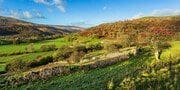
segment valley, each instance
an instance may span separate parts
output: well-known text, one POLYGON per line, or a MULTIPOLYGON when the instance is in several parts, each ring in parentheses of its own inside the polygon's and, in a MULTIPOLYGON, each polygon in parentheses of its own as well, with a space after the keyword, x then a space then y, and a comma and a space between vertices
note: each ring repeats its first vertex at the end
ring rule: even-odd
MULTIPOLYGON (((173 89, 177 90, 180 88, 179 83, 180 50, 180 21, 179 16, 168 16, 166 17, 146 17, 138 19, 108 23, 85 29, 84 28, 76 27, 77 31, 67 30, 62 28, 57 30, 49 29, 51 34, 42 36, 34 34, 33 38, 23 37, 20 35, 27 35, 22 32, 16 35, 13 28, 12 30, 13 35, 4 34, 6 27, 11 19, 1 17, 2 21, 6 20, 5 24, 0 24, 3 29, 0 29, 3 32, 1 36, 0 55, 0 88, 4 90, 8 89, 25 90, 29 89, 32 90, 38 89, 42 90, 46 89, 50 90, 63 89, 92 89, 96 90, 103 89, 126 89, 130 90, 139 89, 173 89), (67 32, 64 34, 59 34, 60 31, 67 32), (15 39, 19 37, 21 39, 15 39)), ((15 19, 11 20, 21 23, 20 26, 27 27, 39 27, 39 25, 21 21, 20 22, 15 19)), ((42 26, 48 29, 46 25, 42 26)), ((36 30, 31 28, 31 31, 36 30)), ((69 28, 75 28, 74 26, 69 28)))

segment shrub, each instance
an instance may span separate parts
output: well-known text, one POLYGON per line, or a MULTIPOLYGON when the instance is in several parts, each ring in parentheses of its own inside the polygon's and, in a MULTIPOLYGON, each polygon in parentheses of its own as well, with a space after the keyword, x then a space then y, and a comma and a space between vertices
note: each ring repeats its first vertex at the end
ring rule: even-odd
POLYGON ((71 55, 68 60, 69 63, 75 63, 80 62, 81 59, 86 53, 82 51, 77 52, 79 51, 74 51, 71 55))
POLYGON ((40 50, 44 52, 45 51, 52 51, 57 49, 56 46, 57 45, 52 44, 54 45, 42 45, 40 48, 40 50))
POLYGON ((105 44, 104 45, 104 49, 108 51, 118 51, 121 47, 122 49, 122 45, 117 43, 107 43, 105 44))
POLYGON ((138 49, 140 53, 150 52, 151 50, 152 49, 148 46, 144 47, 137 47, 140 49, 138 49))
POLYGON ((57 50, 54 54, 53 56, 55 61, 59 60, 63 60, 69 58, 72 52, 73 52, 73 48, 72 48, 68 46, 63 46, 57 50))
POLYGON ((78 37, 74 35, 69 35, 65 37, 65 40, 70 42, 74 42, 73 41, 78 39, 78 37))
POLYGON ((90 43, 86 45, 86 48, 88 52, 96 51, 99 50, 103 49, 103 45, 102 47, 101 43, 90 43))
POLYGON ((168 43, 163 43, 160 47, 160 49, 167 49, 171 47, 172 46, 168 43))
POLYGON ((21 42, 22 41, 18 38, 14 38, 16 39, 13 39, 13 44, 20 44, 21 42))
POLYGON ((26 52, 31 52, 31 53, 35 51, 34 46, 34 44, 32 43, 30 44, 25 48, 26 52))
POLYGON ((6 70, 10 72, 16 72, 27 69, 27 65, 25 61, 21 60, 17 59, 19 60, 15 60, 6 65, 6 70))
POLYGON ((18 51, 16 52, 12 52, 7 54, 7 56, 14 55, 19 55, 25 53, 25 52, 18 51))
POLYGON ((0 57, 4 56, 8 56, 8 54, 6 53, 0 53, 0 57))
POLYGON ((39 56, 35 59, 37 60, 35 60, 31 62, 30 62, 28 66, 31 67, 35 67, 48 64, 49 63, 53 62, 53 57, 52 56, 48 56, 42 57, 43 56, 39 56))
POLYGON ((3 45, 12 44, 12 41, 4 40, 0 40, 0 45, 3 45))
POLYGON ((87 52, 86 46, 84 45, 78 45, 74 47, 74 51, 78 51, 79 52, 84 51, 82 52, 87 52))

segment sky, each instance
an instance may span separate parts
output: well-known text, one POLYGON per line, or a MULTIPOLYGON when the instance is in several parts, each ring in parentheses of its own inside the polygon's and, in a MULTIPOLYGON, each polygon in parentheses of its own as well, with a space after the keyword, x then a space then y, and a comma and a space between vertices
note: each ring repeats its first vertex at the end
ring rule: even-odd
POLYGON ((180 15, 180 0, 0 0, 0 16, 4 16, 11 17, 31 22, 40 24, 61 25, 67 25, 85 27, 89 27, 97 25, 102 23, 113 22, 121 20, 134 19, 146 16, 163 16, 176 15, 180 15))

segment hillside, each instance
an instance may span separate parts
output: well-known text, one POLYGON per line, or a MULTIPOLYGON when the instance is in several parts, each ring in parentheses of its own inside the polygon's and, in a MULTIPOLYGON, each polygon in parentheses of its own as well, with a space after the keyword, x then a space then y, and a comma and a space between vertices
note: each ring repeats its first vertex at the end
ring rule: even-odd
POLYGON ((179 39, 180 33, 180 16, 168 16, 164 17, 145 17, 137 19, 121 21, 116 22, 112 23, 106 23, 93 27, 87 29, 80 33, 80 35, 85 36, 95 36, 101 38, 122 39, 122 37, 125 37, 134 38, 134 41, 139 41, 144 42, 140 40, 143 38, 141 37, 143 37, 154 31, 161 30, 166 31, 164 30, 169 30, 173 32, 175 32, 175 39, 179 39))
POLYGON ((3 36, 4 38, 4 36, 12 38, 21 38, 38 37, 43 37, 55 35, 61 36, 69 33, 72 33, 81 31, 83 28, 72 26, 68 26, 52 25, 48 25, 38 24, 27 22, 20 20, 8 17, 4 17, 0 16, 0 34, 1 38, 3 36))
MULTIPOLYGON (((111 89, 109 90, 118 89, 125 89, 131 90, 138 89, 164 89, 171 90, 172 87, 176 90, 179 90, 179 75, 180 57, 179 49, 180 43, 178 35, 180 29, 178 16, 173 16, 171 17, 146 17, 138 19, 126 21, 121 21, 113 23, 109 23, 90 28, 85 31, 80 32, 76 34, 70 34, 59 38, 47 40, 39 40, 38 42, 28 43, 24 43, 4 45, 0 45, 0 88, 5 89, 76 89, 111 89), (144 45, 139 45, 138 42, 151 42, 144 45)), ((61 26, 53 25, 48 27, 61 28, 61 26)), ((26 23, 30 27, 34 25, 33 23, 26 23)), ((63 27, 66 28, 76 28, 74 27, 63 27)))
MULTIPOLYGON (((88 67, 91 69, 80 70, 74 73, 71 72, 73 72, 79 69, 78 68, 73 66, 69 67, 70 70, 64 69, 62 71, 55 73, 60 73, 64 70, 67 72, 65 73, 70 72, 73 74, 62 76, 60 76, 64 74, 62 74, 52 77, 48 79, 38 80, 33 81, 14 87, 12 85, 6 88, 7 89, 37 89, 37 88, 41 90, 48 89, 79 89, 97 89, 95 90, 104 89, 102 90, 111 89, 128 89, 149 89, 166 89, 171 90, 171 86, 172 88, 173 86, 174 90, 178 90, 179 86, 178 84, 179 80, 179 68, 179 59, 178 54, 179 56, 180 52, 173 50, 178 48, 180 43, 179 41, 177 41, 172 43, 172 47, 163 52, 162 56, 162 60, 159 61, 155 61, 150 53, 142 53, 136 56, 132 57, 127 60, 122 61, 118 61, 115 65, 110 65, 112 64, 108 61, 113 61, 113 59, 111 59, 106 62, 107 66, 104 66, 105 63, 102 62, 98 64, 93 65, 94 69, 91 68, 93 67, 88 67), (167 54, 170 54, 168 53, 172 53, 172 59, 173 66, 169 68, 169 63, 172 61, 168 59, 167 54)), ((40 72, 36 72, 39 70, 31 70, 32 74, 33 75, 28 75, 36 79, 38 74, 42 76, 38 76, 38 78, 44 77, 43 75, 45 75, 46 78, 50 75, 55 75, 50 73, 55 72, 58 68, 62 68, 62 67, 57 65, 62 63, 58 63, 54 64, 55 68, 51 70, 51 64, 43 67, 40 67, 41 72, 40 72), (46 71, 42 69, 42 68, 46 68, 46 71), (46 74, 42 74, 42 72, 47 73, 46 74)), ((20 78, 17 80, 14 81, 16 82, 11 81, 11 83, 22 83, 23 80, 27 80, 23 78, 27 78, 29 79, 31 77, 24 76, 27 74, 18 74, 20 75, 16 75, 14 78, 10 78, 8 79, 13 79, 20 78)), ((83 68, 82 64, 76 64, 81 66, 83 68)))

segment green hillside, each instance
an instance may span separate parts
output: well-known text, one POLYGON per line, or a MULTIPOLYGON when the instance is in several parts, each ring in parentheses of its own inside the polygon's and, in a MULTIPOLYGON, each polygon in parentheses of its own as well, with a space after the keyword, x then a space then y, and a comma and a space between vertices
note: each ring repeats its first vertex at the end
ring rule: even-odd
MULTIPOLYGON (((102 24, 98 26, 89 28, 81 32, 73 34, 69 34, 62 37, 51 37, 45 36, 46 38, 35 41, 29 38, 30 42, 25 42, 26 38, 20 40, 11 41, 14 43, 9 43, 3 44, 5 39, 1 40, 0 51, 0 89, 14 90, 31 90, 38 89, 43 90, 50 89, 54 90, 61 89, 96 89, 106 89, 115 90, 113 89, 131 90, 138 89, 136 90, 152 89, 179 90, 180 86, 179 85, 180 48, 179 34, 180 26, 180 21, 179 16, 170 16, 166 17, 146 17, 138 19, 102 24)), ((57 25, 53 27, 59 28, 57 25)), ((27 24, 31 25, 32 23, 27 24)))
MULTIPOLYGON (((51 89, 53 90, 61 88, 66 89, 106 89, 108 88, 108 84, 112 82, 113 84, 113 88, 116 89, 121 88, 120 84, 123 80, 124 78, 131 77, 135 77, 144 70, 146 71, 149 64, 153 63, 153 59, 154 60, 152 56, 146 53, 132 58, 127 61, 121 63, 117 63, 116 65, 109 66, 105 68, 98 68, 94 70, 86 71, 80 71, 70 75, 61 77, 54 77, 50 79, 47 80, 31 82, 27 84, 23 85, 19 87, 16 87, 16 89, 51 89)), ((176 56, 173 57, 178 57, 178 62, 179 62, 180 57, 179 56, 180 52, 179 50, 175 51, 172 49, 177 49, 175 48, 179 47, 180 42, 179 41, 171 43, 174 45, 171 48, 166 50, 162 55, 163 56, 168 54, 169 56, 169 52, 174 53, 176 53, 176 56)), ((170 61, 166 58, 164 58, 159 62, 168 62, 170 61)), ((178 69, 180 64, 178 63, 177 62, 174 66, 176 66, 175 69, 178 69)), ((148 87, 151 88, 162 88, 159 86, 155 87, 148 87)), ((163 67, 159 69, 162 70, 167 68, 165 67, 163 67)), ((166 84, 166 82, 162 81, 164 82, 158 83, 161 84, 166 84)), ((178 90, 179 86, 175 87, 178 90)), ((144 89, 146 88, 147 90, 147 87, 144 87, 144 89)), ((168 79, 170 78, 168 77, 167 77, 168 79)), ((157 68, 152 68, 155 69, 157 68)))

